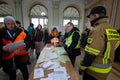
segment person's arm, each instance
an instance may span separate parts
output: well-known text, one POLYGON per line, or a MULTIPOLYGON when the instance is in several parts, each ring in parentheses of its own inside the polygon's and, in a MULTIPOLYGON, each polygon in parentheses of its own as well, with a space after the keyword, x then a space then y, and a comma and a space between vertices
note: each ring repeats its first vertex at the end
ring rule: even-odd
POLYGON ((86 53, 84 58, 81 64, 82 66, 86 66, 86 67, 90 66, 95 59, 97 57, 94 55, 92 55, 88 53, 86 53))
POLYGON ((96 57, 97 56, 102 52, 100 51, 105 51, 103 50, 105 47, 105 45, 103 37, 101 37, 101 33, 97 31, 95 31, 90 35, 89 36, 89 37, 91 41, 88 40, 88 44, 86 46, 84 50, 85 50, 85 58, 84 56, 82 63, 81 61, 80 70, 84 70, 88 67, 91 66, 91 65, 94 61, 96 57))

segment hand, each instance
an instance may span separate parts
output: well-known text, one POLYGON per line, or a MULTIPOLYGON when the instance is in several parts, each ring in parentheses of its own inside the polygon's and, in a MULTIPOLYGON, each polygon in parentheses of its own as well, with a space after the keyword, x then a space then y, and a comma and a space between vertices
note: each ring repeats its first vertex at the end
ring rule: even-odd
POLYGON ((8 55, 10 52, 9 53, 9 48, 6 47, 6 46, 2 46, 4 47, 2 48, 4 52, 4 55, 8 55))
POLYGON ((10 49, 5 46, 4 45, 2 49, 4 50, 2 51, 8 52, 9 50, 10 49))
POLYGON ((21 47, 26 47, 26 46, 25 42, 21 47))
POLYGON ((83 73, 83 71, 79 70, 79 74, 82 75, 83 73))
POLYGON ((82 75, 85 69, 86 71, 87 67, 85 66, 80 65, 79 70, 79 74, 82 75))

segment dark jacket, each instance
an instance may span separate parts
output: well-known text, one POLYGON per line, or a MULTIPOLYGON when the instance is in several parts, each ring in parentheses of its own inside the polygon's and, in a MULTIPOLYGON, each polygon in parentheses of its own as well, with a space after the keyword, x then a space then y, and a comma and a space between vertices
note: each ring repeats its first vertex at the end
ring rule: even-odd
POLYGON ((45 44, 50 42, 49 33, 47 29, 44 30, 44 35, 43 39, 45 43, 45 44))
POLYGON ((33 38, 34 41, 42 41, 43 35, 43 31, 37 28, 34 33, 33 38))
MULTIPOLYGON (((2 43, 0 43, 0 69, 2 65, 2 43)), ((0 42, 2 42, 2 38, 0 33, 0 42)), ((0 31, 1 33, 1 28, 0 31)))
POLYGON ((76 46, 78 42, 79 40, 80 42, 79 37, 80 39, 80 34, 77 32, 75 32, 73 31, 79 31, 79 29, 75 27, 73 27, 73 28, 68 34, 66 37, 66 38, 70 36, 72 33, 73 32, 74 32, 73 36, 72 38, 72 42, 70 46, 68 48, 66 44, 65 46, 66 47, 64 47, 67 52, 69 53, 73 53, 77 55, 81 54, 80 53, 80 49, 74 49, 76 46))

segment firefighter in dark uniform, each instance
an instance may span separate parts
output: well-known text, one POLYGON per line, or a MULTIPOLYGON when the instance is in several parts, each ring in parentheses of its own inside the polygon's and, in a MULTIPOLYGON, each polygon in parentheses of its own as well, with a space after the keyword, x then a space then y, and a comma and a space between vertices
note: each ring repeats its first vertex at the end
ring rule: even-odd
POLYGON ((83 80, 106 80, 108 75, 112 69, 112 63, 114 59, 114 56, 115 50, 118 46, 120 43, 120 37, 118 33, 114 28, 109 25, 108 20, 106 14, 106 9, 102 6, 96 6, 98 7, 94 7, 91 11, 89 15, 87 16, 90 20, 92 28, 93 27, 94 27, 92 31, 90 31, 87 42, 88 42, 88 43, 85 48, 84 51, 85 49, 85 56, 82 62, 81 63, 80 67, 80 71, 83 71, 84 75, 83 73, 83 80))

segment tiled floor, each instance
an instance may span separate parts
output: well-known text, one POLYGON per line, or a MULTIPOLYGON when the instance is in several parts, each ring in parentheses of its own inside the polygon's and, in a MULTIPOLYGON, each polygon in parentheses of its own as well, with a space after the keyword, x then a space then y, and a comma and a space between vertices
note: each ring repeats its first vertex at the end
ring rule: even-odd
MULTIPOLYGON (((31 61, 32 64, 30 65, 28 65, 29 73, 31 73, 31 71, 32 71, 34 66, 36 62, 36 60, 35 55, 33 50, 29 50, 30 53, 29 53, 31 61)), ((119 72, 116 70, 114 68, 108 77, 108 79, 106 80, 120 80, 120 72, 119 72)), ((9 80, 8 77, 8 75, 3 72, 1 68, 0 71, 0 80, 9 80)), ((78 70, 78 66, 79 64, 77 63, 80 63, 80 58, 81 60, 84 55, 83 54, 79 56, 78 56, 76 60, 75 68, 76 72, 78 70)), ((17 71, 16 75, 17 73, 17 80, 23 80, 21 72, 18 70, 17 71)), ((82 76, 80 76, 80 80, 81 80, 82 76)), ((116 64, 119 66, 120 66, 120 64, 116 64)), ((102 79, 101 78, 101 80, 102 80, 102 79)))

